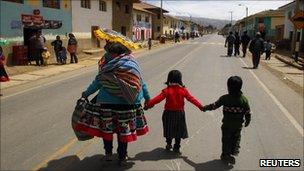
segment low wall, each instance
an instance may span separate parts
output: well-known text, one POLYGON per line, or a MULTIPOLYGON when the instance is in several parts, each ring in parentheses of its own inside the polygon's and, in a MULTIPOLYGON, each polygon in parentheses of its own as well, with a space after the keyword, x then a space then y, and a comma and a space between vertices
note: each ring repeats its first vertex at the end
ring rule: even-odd
MULTIPOLYGON (((2 46, 4 54, 6 57, 6 65, 10 66, 13 62, 13 46, 18 45, 23 45, 23 42, 10 42, 10 45, 4 46, 2 46)), ((94 49, 98 48, 96 40, 94 42, 93 40, 89 38, 90 39, 77 39, 78 43, 78 53, 82 53, 82 50, 87 49, 94 49)), ((55 40, 47 40, 46 43, 46 45, 52 56, 53 58, 54 54, 53 46, 51 46, 51 42, 55 40)), ((67 42, 69 41, 65 38, 63 39, 62 39, 64 48, 65 47, 67 47, 67 42)), ((105 44, 105 41, 101 41, 100 44, 100 48, 103 48, 105 44)))

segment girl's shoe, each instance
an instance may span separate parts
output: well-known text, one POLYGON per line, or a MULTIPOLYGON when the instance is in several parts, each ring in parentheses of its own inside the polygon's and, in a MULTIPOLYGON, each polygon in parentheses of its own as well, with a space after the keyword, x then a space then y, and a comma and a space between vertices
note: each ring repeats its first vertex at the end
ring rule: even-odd
POLYGON ((104 160, 107 161, 112 161, 112 154, 107 154, 104 156, 104 160))
POLYGON ((123 158, 118 160, 118 165, 121 166, 126 166, 127 164, 128 156, 127 155, 123 158))
POLYGON ((168 151, 170 151, 172 149, 172 145, 171 144, 167 144, 165 149, 168 151))
POLYGON ((173 151, 174 152, 179 155, 181 155, 182 154, 179 148, 174 148, 173 151))

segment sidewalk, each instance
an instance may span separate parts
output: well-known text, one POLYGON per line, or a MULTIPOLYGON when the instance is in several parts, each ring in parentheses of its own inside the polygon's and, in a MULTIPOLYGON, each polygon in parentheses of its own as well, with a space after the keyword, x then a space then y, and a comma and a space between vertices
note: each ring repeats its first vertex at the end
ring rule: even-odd
MULTIPOLYGON (((49 77, 55 75, 70 71, 76 70, 82 68, 91 66, 96 65, 98 61, 104 53, 104 51, 91 50, 88 50, 84 53, 82 53, 78 54, 79 60, 77 64, 73 63, 73 64, 68 63, 65 65, 57 65, 54 58, 50 65, 46 66, 37 66, 33 65, 21 66, 12 66, 6 67, 6 71, 7 71, 10 77, 10 81, 6 82, 1 82, 1 87, 0 85, 1 90, 9 88, 15 86, 23 84, 40 79, 49 77)), ((147 50, 144 45, 144 47, 133 52, 136 54, 147 50)), ((162 46, 162 44, 154 44, 153 49, 162 46)), ((170 41, 165 44, 166 45, 170 45, 174 43, 170 41)))
POLYGON ((290 85, 303 95, 303 93, 304 75, 302 66, 298 64, 293 64, 296 62, 292 62, 293 59, 290 58, 282 55, 279 55, 275 53, 273 53, 270 60, 265 60, 265 56, 264 55, 261 57, 261 61, 270 71, 275 72, 280 78, 281 79, 289 85, 290 85))

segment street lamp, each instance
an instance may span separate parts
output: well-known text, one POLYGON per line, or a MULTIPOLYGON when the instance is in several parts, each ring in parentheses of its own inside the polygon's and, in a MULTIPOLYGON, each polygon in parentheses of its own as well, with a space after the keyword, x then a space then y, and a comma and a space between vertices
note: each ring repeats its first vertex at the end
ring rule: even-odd
POLYGON ((245 26, 247 32, 247 26, 248 22, 247 24, 248 16, 248 7, 246 5, 242 4, 238 4, 238 6, 242 6, 246 7, 246 13, 245 26))

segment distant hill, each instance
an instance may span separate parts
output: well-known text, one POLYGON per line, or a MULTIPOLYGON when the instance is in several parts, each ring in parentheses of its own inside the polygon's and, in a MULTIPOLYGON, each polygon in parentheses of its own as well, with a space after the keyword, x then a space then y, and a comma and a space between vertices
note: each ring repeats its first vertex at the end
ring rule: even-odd
MULTIPOLYGON (((201 25, 206 26, 211 25, 219 29, 223 28, 226 24, 230 23, 230 21, 228 20, 213 19, 209 18, 199 17, 192 17, 191 20, 196 23, 201 25)), ((187 16, 174 16, 181 19, 188 20, 191 18, 187 16)))

